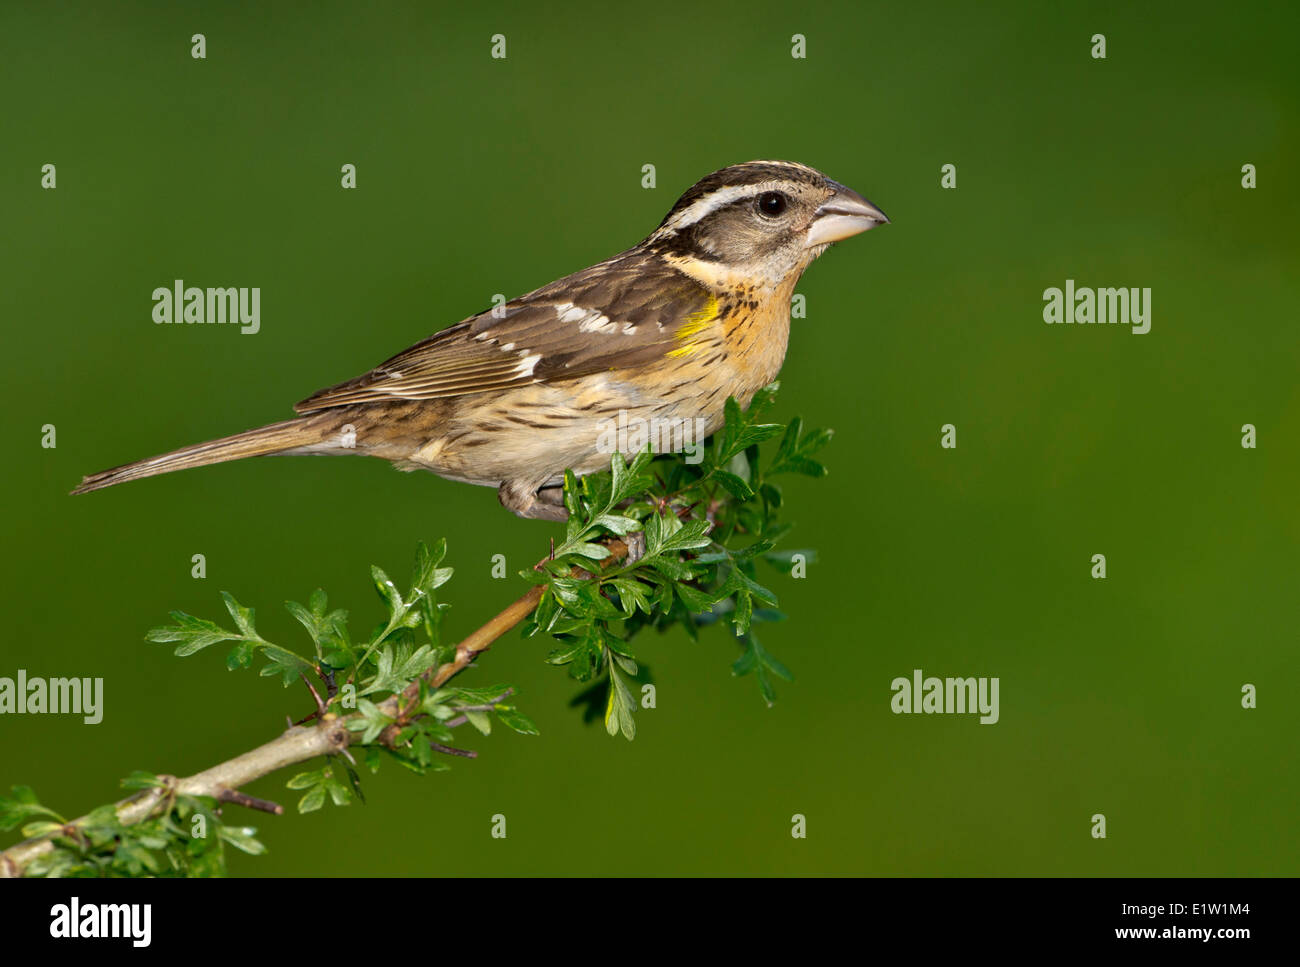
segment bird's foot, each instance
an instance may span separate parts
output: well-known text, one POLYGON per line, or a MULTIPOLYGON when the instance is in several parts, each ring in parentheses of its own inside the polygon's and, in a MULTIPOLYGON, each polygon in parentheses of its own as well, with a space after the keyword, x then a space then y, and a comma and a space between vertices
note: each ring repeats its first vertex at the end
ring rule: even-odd
POLYGON ((562 487, 548 487, 539 489, 505 480, 499 487, 498 496, 501 504, 521 518, 557 521, 568 521, 569 515, 563 503, 563 494, 562 487))

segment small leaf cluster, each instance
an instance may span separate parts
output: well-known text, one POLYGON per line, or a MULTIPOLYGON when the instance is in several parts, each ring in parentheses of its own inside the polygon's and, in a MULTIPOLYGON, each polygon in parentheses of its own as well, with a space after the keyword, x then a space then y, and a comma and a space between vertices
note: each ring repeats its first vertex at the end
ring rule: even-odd
POLYGON ((350 684, 355 695, 384 695, 399 691, 446 655, 439 647, 443 604, 438 603, 435 591, 450 579, 454 569, 440 566, 446 551, 445 541, 439 541, 432 550, 419 543, 410 588, 403 593, 379 566, 371 566, 372 581, 388 613, 363 644, 354 644, 348 629, 348 611, 330 609, 326 593, 319 588, 310 595, 307 606, 287 600, 284 607, 303 625, 311 639, 315 656, 306 656, 265 639, 257 630, 255 610, 240 604, 230 592, 221 592, 234 629, 178 611, 170 612, 174 623, 148 631, 147 641, 176 644, 174 653, 185 658, 219 642, 234 642, 226 654, 226 667, 232 670, 250 667, 257 657, 267 659, 259 674, 279 678, 286 687, 303 678, 318 678, 331 690, 350 684), (421 630, 425 641, 416 641, 421 630))
POLYGON ((53 848, 32 860, 23 871, 26 876, 63 877, 209 877, 225 875, 227 845, 256 856, 266 852, 254 828, 222 824, 213 799, 175 794, 160 777, 139 771, 121 782, 124 788, 138 791, 158 788, 166 791, 163 807, 143 822, 127 824, 120 821, 117 804, 102 805, 80 819, 72 822, 41 803, 30 786, 14 786, 9 796, 0 795, 0 831, 19 829, 24 838, 47 836, 53 848))
MULTIPOLYGON (((371 580, 387 612, 363 642, 355 642, 349 631, 347 610, 331 609, 325 591, 316 589, 305 606, 295 601, 284 602, 287 610, 303 627, 311 640, 313 654, 302 654, 269 641, 256 629, 256 615, 227 592, 222 593, 233 628, 177 611, 171 612, 172 624, 152 629, 146 636, 149 641, 176 644, 175 654, 187 657, 217 643, 232 642, 225 659, 230 670, 250 667, 258 657, 266 660, 260 674, 279 678, 286 687, 296 680, 318 683, 325 694, 318 715, 342 715, 364 751, 365 764, 375 772, 386 754, 417 773, 447 770, 446 759, 437 754, 464 754, 451 746, 454 727, 467 722, 484 734, 490 733, 492 717, 518 732, 537 735, 536 726, 506 698, 515 692, 509 684, 487 688, 430 688, 427 675, 454 658, 455 646, 442 643, 442 622, 447 604, 438 600, 438 590, 452 578, 453 569, 444 565, 446 542, 440 539, 431 548, 419 542, 409 584, 400 588, 381 567, 371 566, 371 580)), ((298 804, 301 812, 313 811, 328 801, 343 806, 356 799, 364 802, 359 776, 351 763, 331 760, 325 766, 290 778, 288 788, 305 791, 298 804)))
POLYGON ((609 734, 635 737, 635 692, 643 670, 631 640, 649 626, 661 631, 680 625, 693 640, 704 625, 729 624, 742 653, 732 666, 735 675, 754 673, 765 701, 774 702, 773 678, 792 680, 791 672, 762 646, 753 630, 757 622, 784 620, 775 593, 759 581, 758 562, 788 574, 795 554, 814 559, 811 551, 776 550, 792 527, 780 519, 784 496, 777 477, 787 473, 823 477, 827 470, 814 456, 832 438, 829 429, 807 432, 797 417, 787 425, 764 422, 778 391, 775 384, 757 393, 744 411, 734 398, 726 401, 724 426, 712 438, 700 462, 693 464, 674 454, 654 455, 648 447, 629 462, 614 452, 609 471, 577 478, 570 472, 565 476, 564 501, 569 514, 566 532, 549 559, 521 576, 545 588, 524 634, 551 636, 556 645, 546 658, 583 682, 604 680, 604 721, 609 734), (780 437, 774 451, 765 460, 759 446, 780 437), (610 549, 619 542, 628 552, 615 556, 610 549))

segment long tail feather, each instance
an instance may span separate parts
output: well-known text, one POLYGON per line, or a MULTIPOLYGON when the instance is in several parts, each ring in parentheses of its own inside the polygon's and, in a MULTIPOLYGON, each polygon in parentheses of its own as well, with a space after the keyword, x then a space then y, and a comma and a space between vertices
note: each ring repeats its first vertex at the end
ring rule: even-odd
POLYGON ((198 444, 86 476, 71 493, 75 495, 102 489, 121 483, 184 469, 235 460, 253 456, 281 453, 322 444, 335 432, 338 421, 313 415, 268 425, 226 437, 198 444))

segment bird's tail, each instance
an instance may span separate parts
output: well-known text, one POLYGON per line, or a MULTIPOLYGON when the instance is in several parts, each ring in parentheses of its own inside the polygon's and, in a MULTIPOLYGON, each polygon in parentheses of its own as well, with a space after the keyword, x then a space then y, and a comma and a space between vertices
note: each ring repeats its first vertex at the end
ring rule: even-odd
POLYGON ((342 421, 328 416, 328 411, 264 426, 222 438, 198 444, 86 476, 71 494, 81 494, 109 487, 119 483, 140 479, 183 469, 230 461, 255 456, 291 452, 324 452, 332 448, 331 441, 338 447, 338 427, 342 421))

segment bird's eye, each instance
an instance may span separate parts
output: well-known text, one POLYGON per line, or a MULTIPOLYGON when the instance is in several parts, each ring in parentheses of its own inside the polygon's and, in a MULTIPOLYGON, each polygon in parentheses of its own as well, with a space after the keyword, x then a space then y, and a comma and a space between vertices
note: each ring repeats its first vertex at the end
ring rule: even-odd
POLYGON ((782 192, 771 191, 762 193, 758 198, 757 204, 759 212, 769 217, 775 217, 780 215, 786 210, 788 203, 787 197, 782 192))

